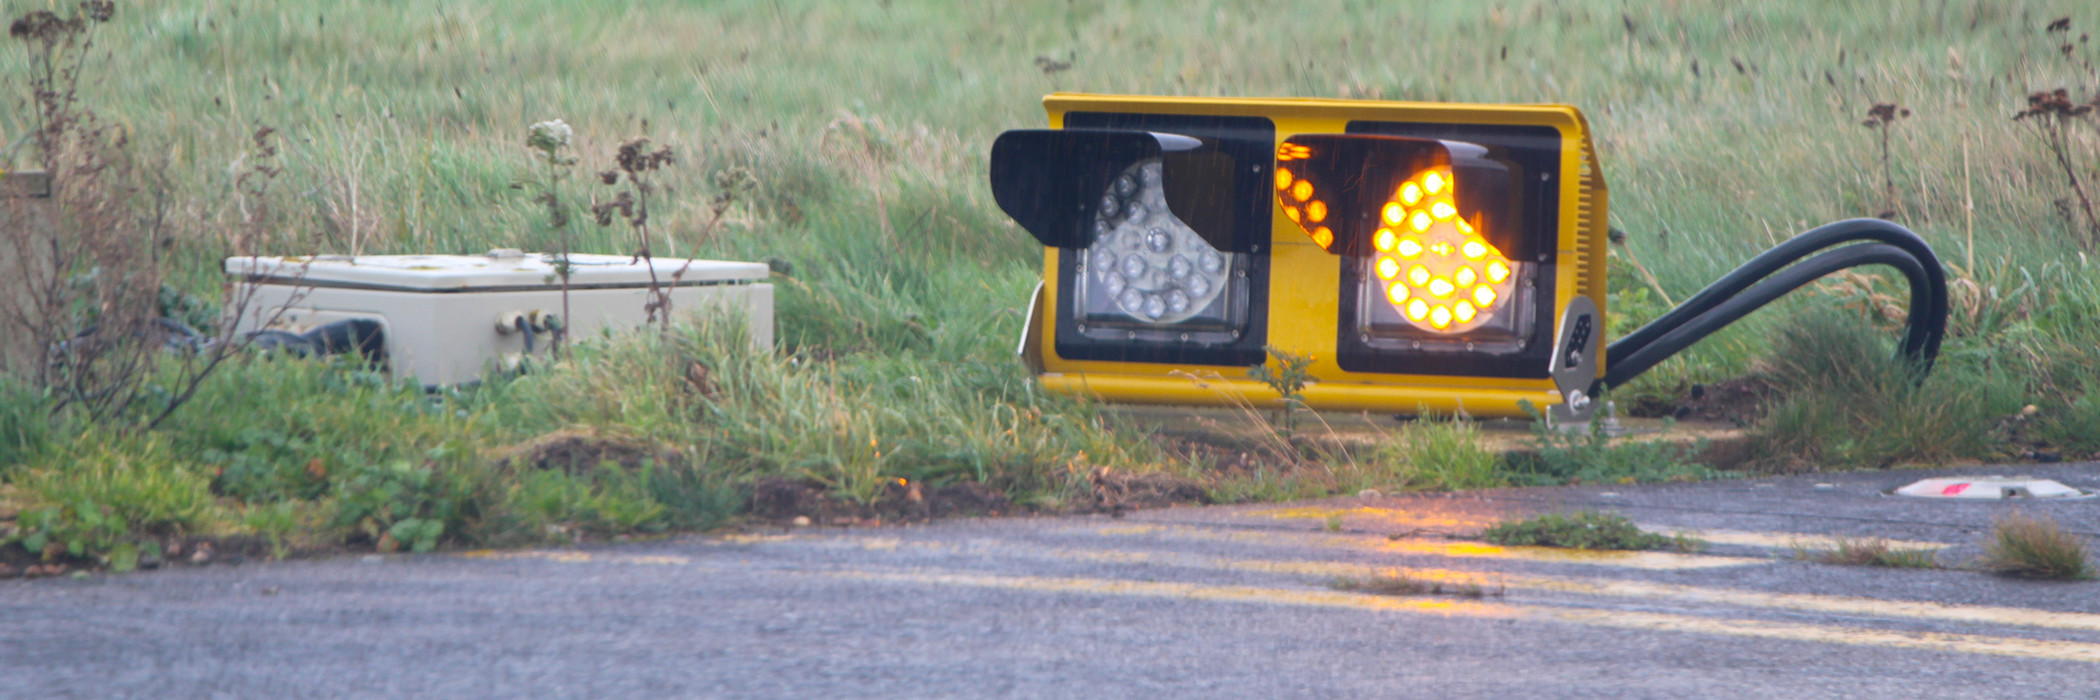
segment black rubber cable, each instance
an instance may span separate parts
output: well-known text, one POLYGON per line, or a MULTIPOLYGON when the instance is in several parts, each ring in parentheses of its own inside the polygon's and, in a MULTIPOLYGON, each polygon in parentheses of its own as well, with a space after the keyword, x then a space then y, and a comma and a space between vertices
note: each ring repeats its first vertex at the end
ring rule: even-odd
POLYGON ((1608 360, 1634 353, 1688 320, 1703 313, 1787 265, 1831 246, 1860 241, 1876 241, 1909 251, 1926 270, 1930 297, 1912 309, 1911 322, 1904 346, 1907 354, 1923 358, 1936 356, 1939 338, 1944 335, 1947 307, 1945 276, 1937 257, 1923 239, 1902 226, 1881 219, 1851 219, 1828 224, 1797 235, 1738 267, 1682 304, 1610 345, 1608 360))
MULTIPOLYGON (((1907 332, 1900 352, 1924 370, 1929 370, 1944 335, 1948 305, 1944 271, 1929 245, 1909 229, 1881 219, 1851 219, 1822 226, 1797 235, 1735 269, 1687 301, 1607 347, 1608 372, 1592 388, 1593 395, 1602 386, 1621 386, 1661 361, 1770 300, 1755 304, 1717 325, 1699 323, 1705 330, 1687 340, 1677 331, 1723 304, 1732 304, 1743 292, 1794 262, 1832 246, 1865 241, 1897 249, 1910 259, 1912 297, 1907 332), (1648 348, 1666 336, 1674 339, 1664 353, 1647 352, 1648 348)), ((1781 294, 1825 274, 1854 265, 1831 267, 1785 288, 1781 294)))
POLYGON ((521 316, 514 320, 514 327, 523 334, 525 354, 529 356, 535 352, 535 336, 534 331, 525 317, 521 316))
POLYGON ((1917 340, 1916 351, 1908 339, 1903 353, 1918 362, 1921 369, 1928 369, 1937 351, 1945 320, 1944 312, 1930 314, 1935 299, 1944 299, 1945 292, 1936 259, 1922 262, 1912 251, 1886 243, 1861 243, 1827 250, 1808 260, 1736 290, 1723 299, 1705 305, 1704 313, 1679 321, 1633 351, 1621 354, 1619 347, 1625 340, 1611 345, 1607 371, 1591 391, 1621 385, 1700 340, 1794 290, 1828 274, 1852 267, 1879 264, 1894 267, 1906 277, 1911 289, 1911 337, 1917 340))

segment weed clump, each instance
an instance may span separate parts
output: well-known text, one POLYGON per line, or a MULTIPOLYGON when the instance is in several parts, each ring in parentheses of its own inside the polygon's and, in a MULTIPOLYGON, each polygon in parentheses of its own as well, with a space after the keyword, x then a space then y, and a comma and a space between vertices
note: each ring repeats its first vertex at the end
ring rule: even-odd
POLYGON ((196 465, 185 461, 160 437, 111 436, 90 429, 25 466, 13 482, 26 505, 13 528, 0 531, 0 546, 13 543, 49 562, 62 557, 99 559, 120 571, 134 567, 142 550, 156 549, 159 536, 180 535, 206 527, 221 513, 196 465))
POLYGON ((1503 485, 1499 456, 1481 445, 1478 427, 1471 421, 1424 416, 1403 426, 1396 439, 1382 444, 1368 461, 1369 468, 1377 472, 1383 485, 1398 486, 1409 489, 1448 490, 1487 488, 1503 485))
POLYGON ((1594 550, 1641 550, 1672 549, 1680 551, 1696 551, 1704 548, 1704 541, 1686 536, 1669 536, 1643 531, 1623 516, 1586 511, 1581 511, 1567 515, 1551 513, 1527 519, 1504 521, 1482 532, 1483 538, 1492 543, 1509 546, 1542 546, 1594 550))
POLYGON ((1886 538, 1871 538, 1838 538, 1830 548, 1795 547, 1795 555, 1799 558, 1825 564, 1849 566, 1867 566, 1891 568, 1939 568, 1932 550, 1910 549, 1893 547, 1886 538))
POLYGON ((1973 376, 1961 376, 1961 368, 1949 367, 1921 380, 1919 368, 1895 355, 1885 339, 1870 325, 1828 310, 1803 313, 1777 331, 1766 371, 1779 396, 1751 437, 1755 460, 1769 470, 1785 472, 1810 471, 1820 467, 1883 467, 1904 462, 1936 462, 1987 455, 1998 442, 1992 433, 1993 417, 1985 394, 1987 382, 1973 376))
POLYGON ((1401 573, 1362 577, 1339 577, 1330 581, 1329 585, 1333 590, 1388 596, 1421 596, 1442 595, 1477 599, 1490 596, 1500 596, 1505 593, 1501 588, 1489 589, 1476 582, 1448 582, 1411 576, 1401 573))
POLYGON ((1611 418, 1609 410, 1600 411, 1581 433, 1566 433, 1549 426, 1541 415, 1527 404, 1526 409, 1533 419, 1532 453, 1511 456, 1507 471, 1510 481, 1521 485, 1538 486, 1577 484, 1647 483, 1712 479, 1721 473, 1693 460, 1692 456, 1705 449, 1704 440, 1688 444, 1662 440, 1636 441, 1614 441, 1607 428, 1611 418))
POLYGON ((1982 565, 1985 570, 2009 577, 2055 580, 2087 580, 2095 577, 2095 571, 2089 559, 2087 546, 2076 536, 2063 530, 2052 520, 2015 513, 1996 520, 1991 539, 1986 544, 1982 565))
POLYGON ((2100 382, 2089 378, 2084 381, 2079 397, 2042 415, 2034 431, 2034 436, 2050 444, 2080 455, 2100 452, 2100 382))
POLYGON ((1300 355, 1269 346, 1264 346, 1275 367, 1266 362, 1249 370, 1248 376, 1277 392, 1279 396, 1279 404, 1270 417, 1272 425, 1282 430, 1287 437, 1295 427, 1297 410, 1305 408, 1303 390, 1312 380, 1308 369, 1314 358, 1308 355, 1300 355))
POLYGON ((55 430, 51 420, 49 395, 34 389, 4 374, 0 374, 0 478, 4 478, 14 468, 27 459, 43 451, 48 445, 55 430))

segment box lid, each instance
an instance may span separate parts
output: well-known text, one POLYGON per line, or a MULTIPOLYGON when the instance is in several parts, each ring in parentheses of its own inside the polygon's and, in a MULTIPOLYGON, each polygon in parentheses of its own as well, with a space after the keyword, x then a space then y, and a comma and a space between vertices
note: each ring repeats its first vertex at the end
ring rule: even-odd
MULTIPOLYGON (((264 277, 271 282, 319 286, 421 291, 479 291, 557 289, 562 285, 549 254, 525 253, 512 249, 498 249, 484 255, 413 255, 257 257, 234 257, 224 260, 228 275, 264 277)), ((650 285, 652 266, 659 284, 685 286, 762 281, 770 272, 766 263, 658 258, 647 264, 626 255, 572 254, 571 288, 642 287, 650 285)))

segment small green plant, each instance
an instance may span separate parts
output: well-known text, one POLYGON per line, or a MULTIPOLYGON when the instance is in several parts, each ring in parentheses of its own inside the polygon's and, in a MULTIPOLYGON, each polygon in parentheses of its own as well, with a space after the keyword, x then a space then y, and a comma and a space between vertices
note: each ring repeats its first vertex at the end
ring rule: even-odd
POLYGON ((1343 530, 1344 524, 1344 518, 1340 515, 1329 515, 1324 522, 1324 529, 1328 532, 1339 532, 1343 530))
POLYGON ((1892 546, 1886 538, 1873 537, 1853 538, 1840 537, 1830 547, 1824 548, 1796 545, 1793 552, 1797 558, 1830 565, 1883 567, 1890 568, 1940 568, 1933 552, 1928 549, 1900 548, 1892 546))
POLYGON ((513 511, 530 518, 546 534, 588 533, 606 535, 662 531, 667 525, 665 506, 653 497, 650 487, 658 467, 647 460, 633 469, 624 468, 616 462, 604 461, 583 475, 573 476, 560 470, 544 470, 526 475, 514 489, 510 500, 513 511))
POLYGON ((60 555, 97 558, 120 570, 133 567, 146 540, 168 535, 178 535, 211 521, 217 510, 204 478, 176 457, 156 436, 111 438, 98 430, 89 430, 69 444, 27 467, 14 481, 26 506, 19 516, 13 540, 27 550, 50 559, 60 555))
POLYGON ((1311 377, 1308 369, 1315 359, 1311 356, 1292 353, 1272 346, 1264 346, 1271 361, 1248 370, 1248 376, 1275 391, 1280 396, 1278 406, 1271 414, 1271 423, 1287 434, 1295 429, 1296 411, 1305 407, 1302 390, 1310 383, 1311 377))
POLYGON ((1986 542, 1982 568, 2001 575, 2020 578, 2059 580, 2087 580, 2095 577, 2095 570, 2089 559, 2088 548, 2079 537, 2063 530, 2052 520, 2014 512, 1995 521, 1990 541, 1986 542))
POLYGON ((263 536, 271 544, 271 558, 281 560, 291 553, 291 540, 298 532, 303 524, 301 503, 285 501, 251 506, 242 514, 242 521, 245 526, 263 536))
POLYGON ((405 546, 418 553, 432 551, 447 531, 448 524, 457 524, 463 516, 462 500, 450 473, 440 471, 436 459, 420 465, 403 460, 361 467, 340 487, 335 525, 349 528, 371 542, 377 551, 392 552, 405 546))
POLYGON ((1381 455, 1392 449, 1405 449, 1405 484, 1411 488, 1451 490, 1495 487, 1503 483, 1497 471, 1499 456, 1482 445, 1478 427, 1470 421, 1457 418, 1445 420, 1432 415, 1425 415, 1403 427, 1398 440, 1381 448, 1381 455))
MULTIPOLYGON (((1606 401, 1582 432, 1565 432, 1548 426, 1540 413, 1527 403, 1523 406, 1533 419, 1532 452, 1525 454, 1511 455, 1505 466, 1509 480, 1522 485, 1621 484, 1703 480, 1719 477, 1720 472, 1693 461, 1692 456, 1705 450, 1704 439, 1688 444, 1662 439, 1642 441, 1615 440, 1609 433, 1610 403, 1606 401)), ((1673 424, 1665 419, 1663 430, 1668 431, 1673 424)))
POLYGON ((1941 462, 1959 458, 1987 456, 2003 440, 1991 432, 1998 416, 1990 401, 1996 383, 1970 369, 1943 361, 1933 374, 1921 380, 1917 368, 1895 354, 1884 334, 1853 315, 1825 308, 1796 315, 1775 333, 1766 375, 1779 393, 1763 422, 1750 434, 1752 454, 1771 471, 1799 471, 1830 467, 1883 467, 1906 462, 1941 462))
POLYGON ((48 393, 31 388, 0 371, 0 479, 4 479, 9 472, 42 453, 49 448, 57 431, 51 411, 52 403, 48 393))
POLYGON ((1572 514, 1549 513, 1526 519, 1503 521, 1483 531, 1482 538, 1492 543, 1510 546, 1542 546, 1597 550, 1643 550, 1666 549, 1689 552, 1702 550, 1706 545, 1703 541, 1684 535, 1671 536, 1645 532, 1622 516, 1591 511, 1580 511, 1572 514))
POLYGON ((2042 411, 2034 430, 2034 437, 2081 456, 2100 451, 2100 378, 2088 377, 2082 379, 2080 393, 2077 398, 2066 404, 2042 411))
POLYGON ((1417 596, 1444 595, 1476 599, 1491 596, 1501 596, 1505 591, 1501 588, 1489 589, 1476 581, 1448 582, 1411 576, 1403 573, 1395 573, 1360 577, 1339 577, 1330 581, 1329 586, 1336 590, 1386 596, 1417 596))
POLYGON ((1481 445, 1478 427, 1470 421, 1425 414, 1406 424, 1397 434, 1381 442, 1362 459, 1345 484, 1358 488, 1433 490, 1451 490, 1494 487, 1505 484, 1497 471, 1500 456, 1481 445))
POLYGON ((163 432, 173 450, 192 456, 212 479, 214 492, 251 504, 323 498, 359 465, 421 459, 427 450, 462 436, 475 414, 433 403, 419 384, 369 370, 352 358, 303 359, 282 355, 266 355, 229 362, 219 380, 203 386, 192 401, 195 410, 175 414, 163 432))

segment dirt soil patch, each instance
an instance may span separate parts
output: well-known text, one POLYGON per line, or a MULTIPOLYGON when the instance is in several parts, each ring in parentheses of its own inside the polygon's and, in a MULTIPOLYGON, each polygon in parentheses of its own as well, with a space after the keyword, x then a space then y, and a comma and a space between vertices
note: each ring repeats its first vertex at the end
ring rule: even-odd
POLYGON ((1165 473, 1127 474, 1102 466, 1089 475, 1093 511, 1119 513, 1128 510, 1165 507, 1187 504, 1210 504, 1211 500, 1206 490, 1198 483, 1189 479, 1165 473))
POLYGON ((1692 384, 1669 406, 1641 407, 1641 413, 1653 413, 1652 417, 1669 417, 1682 421, 1705 421, 1747 427, 1762 419, 1769 403, 1776 393, 1771 384, 1761 377, 1749 376, 1708 384, 1692 384))
MULTIPOLYGON (((138 567, 143 570, 171 567, 195 567, 217 565, 238 565, 250 561, 267 561, 273 553, 266 538, 250 535, 236 535, 223 537, 177 537, 157 538, 163 551, 159 556, 141 555, 138 567)), ((103 563, 93 558, 68 556, 61 545, 54 543, 47 553, 33 552, 18 545, 0 546, 0 579, 53 577, 82 572, 99 572, 108 569, 103 563)), ((0 521, 0 530, 12 526, 12 522, 0 521)), ((321 552, 302 552, 298 554, 316 554, 321 552)))
POLYGON ((662 465, 676 464, 684 458, 679 451, 668 446, 637 438, 609 434, 593 429, 566 429, 547 434, 516 447, 503 459, 544 470, 561 470, 571 474, 587 473, 606 462, 617 464, 624 469, 634 469, 646 462, 662 465))
POLYGON ((861 503, 835 495, 820 482, 768 476, 753 486, 750 517, 783 525, 794 524, 797 518, 807 518, 810 525, 879 525, 883 523, 922 522, 935 518, 963 516, 997 516, 1011 513, 1016 509, 1004 492, 984 484, 966 482, 934 487, 912 482, 888 484, 883 495, 871 503, 861 503))

